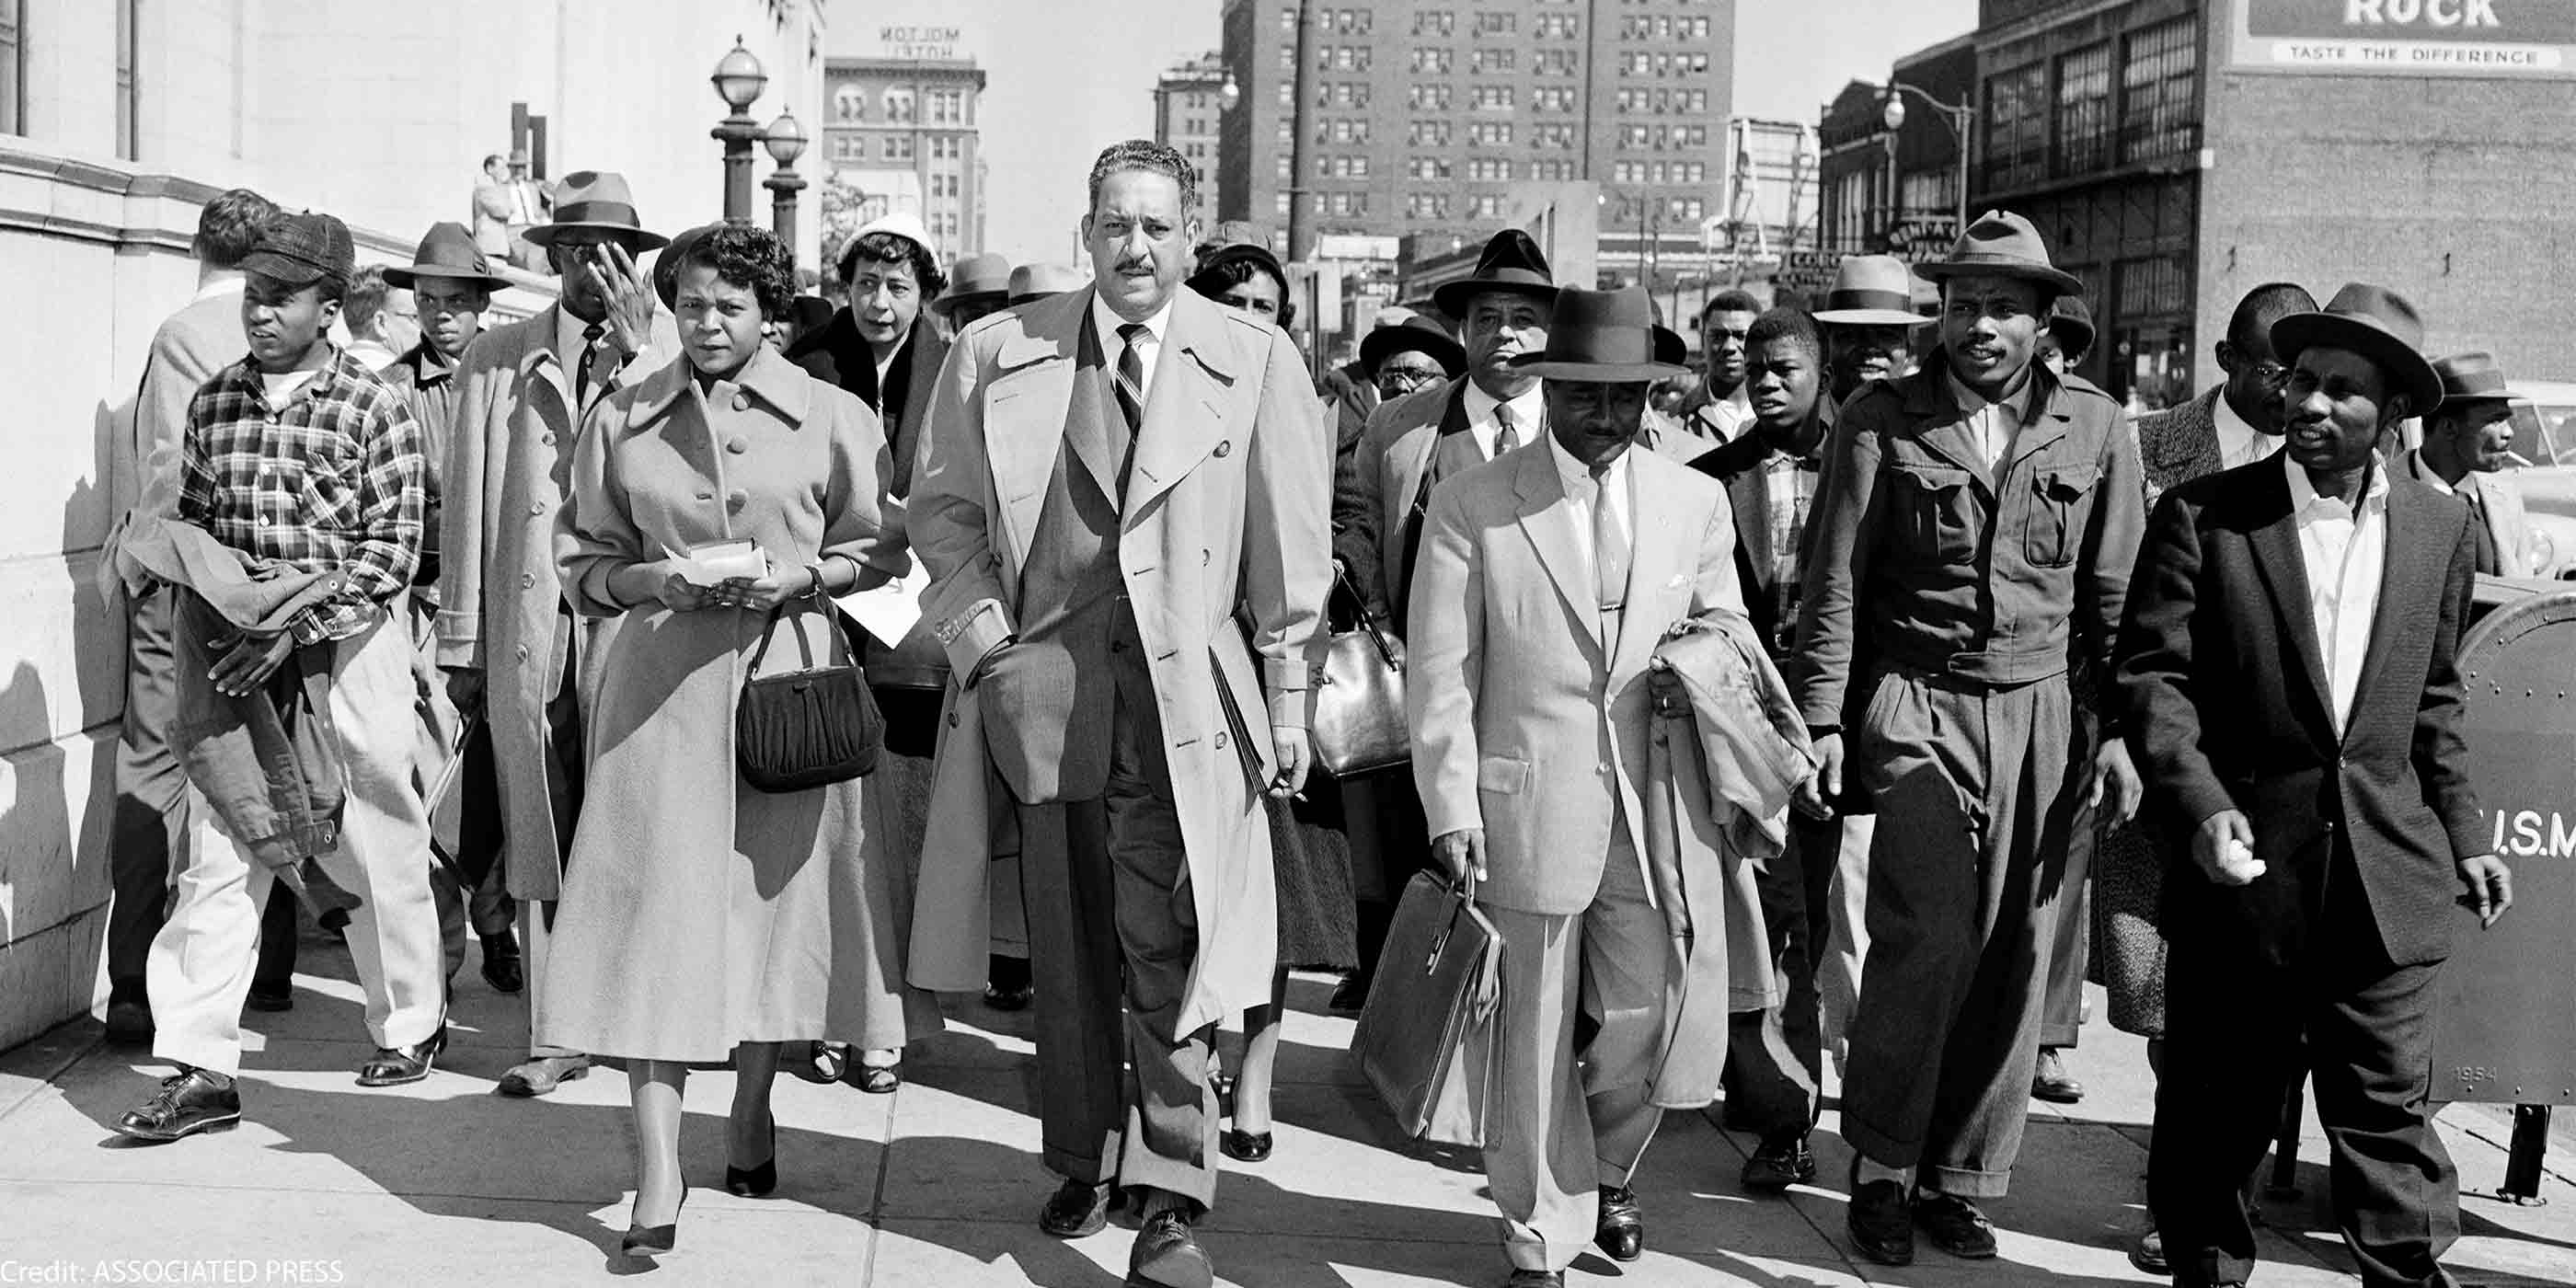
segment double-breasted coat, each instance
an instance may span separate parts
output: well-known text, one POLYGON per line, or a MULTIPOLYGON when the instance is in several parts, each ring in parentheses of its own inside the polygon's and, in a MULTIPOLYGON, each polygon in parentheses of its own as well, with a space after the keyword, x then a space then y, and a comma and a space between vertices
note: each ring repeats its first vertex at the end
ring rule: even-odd
POLYGON ((910 566, 880 509, 889 456, 876 417, 854 397, 811 378, 765 347, 734 377, 700 389, 684 356, 595 407, 578 446, 557 545, 566 596, 581 614, 623 619, 601 650, 598 694, 588 718, 592 769, 544 976, 539 1042, 587 1052, 687 1061, 723 1060, 737 1042, 832 1039, 872 1048, 900 1048, 908 1033, 891 871, 866 824, 864 777, 792 793, 760 792, 740 777, 734 735, 738 697, 763 640, 775 633, 762 673, 803 667, 799 630, 822 658, 848 659, 810 606, 779 615, 718 607, 677 613, 654 601, 628 607, 610 593, 612 575, 717 542, 751 539, 779 571, 843 556, 858 564, 864 588, 910 566))
MULTIPOLYGON (((1331 443, 1311 381, 1285 333, 1184 291, 1176 294, 1134 447, 1117 540, 1122 579, 1149 662, 1184 846, 1199 945, 1175 1031, 1183 1034, 1265 1001, 1276 958, 1275 896, 1267 823, 1220 704, 1214 651, 1242 644, 1241 608, 1274 727, 1307 725, 1309 676, 1330 578, 1328 556, 1331 443)), ((957 337, 936 387, 908 499, 910 543, 932 579, 921 601, 961 680, 1012 633, 1033 535, 1067 441, 1080 336, 1095 293, 1086 288, 982 319, 957 337)), ((985 874, 996 799, 980 692, 951 685, 913 935, 912 983, 925 988, 979 987, 985 975, 985 874)), ((1103 443, 1076 437, 1071 444, 1096 477, 1115 477, 1103 443)))
MULTIPOLYGON (((595 683, 601 626, 562 630, 553 530, 566 493, 581 410, 574 406, 572 356, 556 352, 560 303, 525 320, 486 331, 469 345, 459 374, 442 483, 440 608, 435 625, 437 665, 482 671, 499 788, 509 894, 522 900, 558 898, 560 839, 545 776, 547 703, 560 691, 568 658, 581 664, 575 686, 586 707, 595 683)), ((680 353, 669 315, 657 313, 652 341, 625 366, 621 380, 638 380, 680 353)))

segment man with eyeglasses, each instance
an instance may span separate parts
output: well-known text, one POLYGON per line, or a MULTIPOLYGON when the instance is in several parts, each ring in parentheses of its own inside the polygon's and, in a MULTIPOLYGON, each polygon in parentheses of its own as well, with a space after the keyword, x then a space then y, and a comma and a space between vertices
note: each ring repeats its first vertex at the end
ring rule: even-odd
MULTIPOLYGON (((2213 355, 2227 378, 2222 385, 2175 407, 2140 417, 2136 423, 2148 507, 2166 491, 2202 476, 2269 458, 2283 440, 2286 369, 2277 361, 2270 338, 2271 325, 2282 316, 2316 311, 2314 296, 2297 284, 2276 282, 2255 287, 2240 300, 2213 355)), ((2147 1038, 2150 1070, 2162 1067, 2166 946, 2158 919, 2167 847, 2145 824, 2103 826, 2095 845, 2093 906, 2094 939, 2108 998, 2108 1017, 2115 1028, 2147 1038)), ((2131 1247, 2132 1262, 2150 1274, 2168 1272, 2158 1232, 2150 1225, 2131 1247)))

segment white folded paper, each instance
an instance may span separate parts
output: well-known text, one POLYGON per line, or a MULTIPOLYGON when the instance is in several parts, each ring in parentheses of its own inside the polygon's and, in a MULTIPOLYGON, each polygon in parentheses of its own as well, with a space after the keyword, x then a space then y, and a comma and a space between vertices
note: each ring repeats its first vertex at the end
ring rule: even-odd
POLYGON ((2241 841, 2230 839, 2223 849, 2220 861, 2221 870, 2242 883, 2251 881, 2267 872, 2267 865, 2253 857, 2251 849, 2241 841))
POLYGON ((679 569, 691 584, 704 588, 711 588, 729 579, 738 577, 756 580, 769 574, 769 565, 765 553, 754 540, 742 539, 696 546, 678 561, 679 569))
POLYGON ((905 576, 870 589, 834 597, 834 602, 871 635, 889 647, 897 646, 917 625, 922 615, 919 599, 928 582, 926 569, 916 560, 905 576))

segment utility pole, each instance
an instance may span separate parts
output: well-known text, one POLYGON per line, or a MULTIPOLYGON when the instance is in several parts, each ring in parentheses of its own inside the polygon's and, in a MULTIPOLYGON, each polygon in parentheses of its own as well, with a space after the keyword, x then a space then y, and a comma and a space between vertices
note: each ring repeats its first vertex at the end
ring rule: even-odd
POLYGON ((1293 263, 1311 258, 1309 193, 1308 184, 1311 135, 1314 127, 1313 96, 1310 91, 1317 44, 1317 29, 1311 0, 1298 0, 1297 18, 1296 63, 1291 82, 1293 95, 1291 159, 1287 259, 1293 263))

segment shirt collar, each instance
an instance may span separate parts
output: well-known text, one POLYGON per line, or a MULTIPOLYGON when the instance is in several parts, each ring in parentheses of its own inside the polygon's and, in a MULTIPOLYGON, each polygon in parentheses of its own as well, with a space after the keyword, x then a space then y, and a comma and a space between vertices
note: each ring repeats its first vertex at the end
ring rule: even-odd
POLYGON ((558 304, 555 340, 557 356, 567 368, 577 364, 588 343, 583 337, 584 330, 591 325, 558 304))
POLYGON ((2460 485, 2456 486, 2442 477, 2422 456, 2419 448, 2408 452, 2404 458, 2411 474, 2419 481, 2445 494, 2455 495, 2473 484, 2473 476, 2464 476, 2460 485))
MULTIPOLYGON (((1091 314, 1095 331, 1105 353, 1117 341, 1120 327, 1128 324, 1127 320, 1114 313, 1095 289, 1091 302, 1091 314)), ((1168 338, 1168 329, 1176 295, 1153 314, 1142 320, 1158 346, 1168 338)))
MULTIPOLYGON (((1509 400, 1516 417, 1516 432, 1527 434, 1536 428, 1543 414, 1543 382, 1537 382, 1525 393, 1509 400)), ((1469 423, 1496 420, 1494 409, 1502 403, 1471 378, 1462 378, 1465 388, 1463 408, 1469 423)))
POLYGON ((400 364, 412 368, 415 381, 422 384, 433 384, 445 381, 452 375, 457 364, 439 351, 425 336, 409 351, 398 360, 400 364))
MULTIPOLYGON (((1550 457, 1569 496, 1574 495, 1577 485, 1588 485, 1592 480, 1591 467, 1571 455, 1552 434, 1546 437, 1550 457)), ((1642 443, 1632 442, 1629 447, 1607 465, 1602 483, 1606 487, 1615 488, 1624 487, 1631 457, 1640 450, 1647 450, 1642 443)))
MULTIPOLYGON (((2321 502, 2331 501, 2338 506, 2342 504, 2339 500, 2325 497, 2316 490, 2307 473, 2286 451, 2277 454, 2288 480, 2294 514, 2305 520, 2312 507, 2321 502)), ((2360 508, 2384 506, 2389 490, 2388 472, 2385 461, 2374 451, 2360 508)))
POLYGON ((2027 424, 2030 418, 2030 406, 2035 396, 2037 381, 2030 367, 2025 366, 2015 387, 2008 390, 2001 400, 1990 400, 1964 384, 1945 359, 1942 364, 1943 378, 1962 412, 1971 414, 1998 402, 2015 417, 2016 423, 2027 424))

